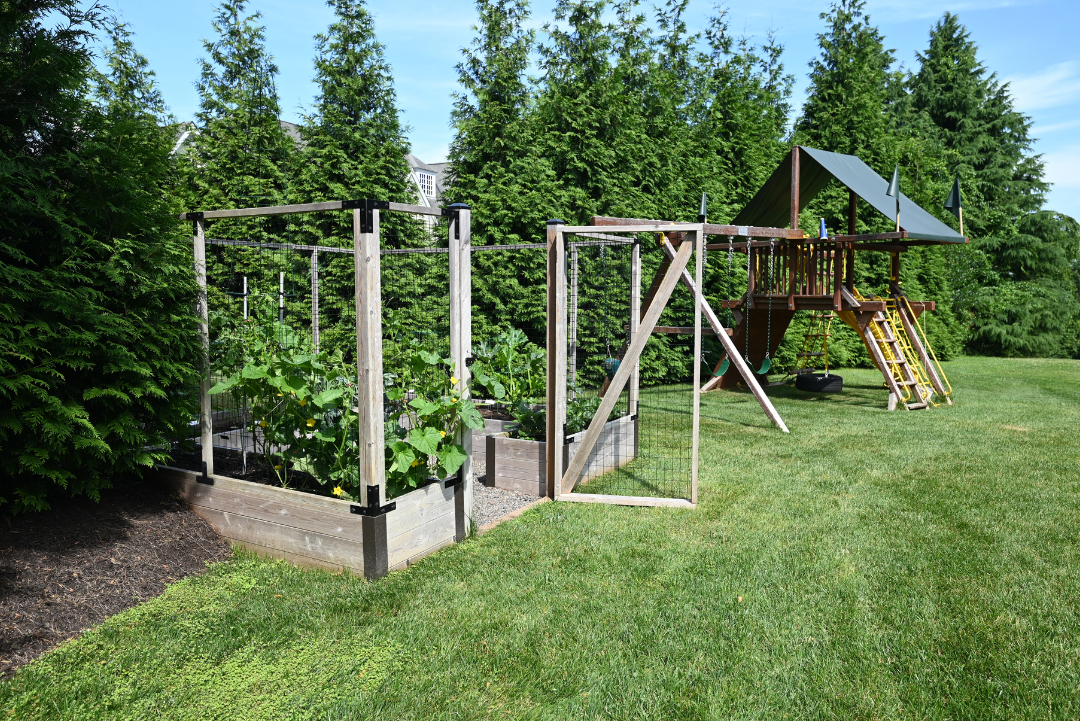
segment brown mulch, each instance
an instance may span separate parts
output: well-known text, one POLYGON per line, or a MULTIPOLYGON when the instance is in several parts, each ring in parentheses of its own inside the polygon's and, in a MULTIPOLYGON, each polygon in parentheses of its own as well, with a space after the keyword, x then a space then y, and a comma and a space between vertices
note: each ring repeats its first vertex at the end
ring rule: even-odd
POLYGON ((54 501, 50 511, 12 517, 0 516, 0 677, 8 675, 52 647, 115 614, 163 592, 167 583, 204 572, 207 563, 230 558, 231 548, 200 518, 148 482, 133 481, 102 492, 100 504, 86 499, 54 501))

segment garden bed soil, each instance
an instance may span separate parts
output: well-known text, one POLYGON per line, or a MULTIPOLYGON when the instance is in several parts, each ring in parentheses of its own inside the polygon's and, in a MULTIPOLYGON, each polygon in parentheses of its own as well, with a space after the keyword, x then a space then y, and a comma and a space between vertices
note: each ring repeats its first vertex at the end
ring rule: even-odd
POLYGON ((150 482, 131 481, 103 491, 100 504, 84 498, 53 501, 52 511, 3 518, 0 522, 0 676, 10 676, 15 670, 51 648, 115 614, 163 592, 168 583, 203 572, 208 562, 223 561, 231 556, 230 547, 208 524, 150 482))

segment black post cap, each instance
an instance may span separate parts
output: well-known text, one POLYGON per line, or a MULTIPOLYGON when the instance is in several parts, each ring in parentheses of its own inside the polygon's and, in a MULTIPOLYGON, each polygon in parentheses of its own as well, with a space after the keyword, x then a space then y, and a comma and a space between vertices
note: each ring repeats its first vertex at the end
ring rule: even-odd
POLYGON ((467 204, 463 203, 454 203, 446 207, 450 209, 463 210, 471 210, 471 206, 467 204))
POLYGON ((547 225, 564 224, 566 222, 560 219, 551 219, 547 221, 547 225))

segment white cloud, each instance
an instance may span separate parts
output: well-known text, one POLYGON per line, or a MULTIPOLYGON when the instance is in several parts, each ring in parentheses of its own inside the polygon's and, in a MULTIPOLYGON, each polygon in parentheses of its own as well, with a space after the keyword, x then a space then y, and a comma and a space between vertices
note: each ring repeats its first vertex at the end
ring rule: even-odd
POLYGON ((1068 146, 1047 154, 1043 158, 1045 165, 1045 174, 1046 180, 1052 183, 1056 189, 1080 189, 1080 145, 1068 146))
POLYGON ((1040 137, 1045 134, 1073 128, 1080 127, 1080 119, 1073 120, 1046 125, 1033 126, 1032 135, 1036 137, 1040 137))
POLYGON ((1016 107, 1025 112, 1074 103, 1080 95, 1080 63, 1069 61, 1053 65, 1038 73, 1026 76, 1014 76, 1006 79, 1010 84, 1010 88, 1016 107))

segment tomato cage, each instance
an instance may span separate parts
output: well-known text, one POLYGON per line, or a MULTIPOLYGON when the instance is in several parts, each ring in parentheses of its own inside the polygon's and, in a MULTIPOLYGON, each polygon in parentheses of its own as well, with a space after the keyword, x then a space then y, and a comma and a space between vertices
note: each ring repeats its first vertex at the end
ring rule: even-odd
POLYGON ((180 219, 192 221, 201 335, 206 352, 196 436, 176 445, 173 464, 162 477, 222 535, 257 551, 309 565, 351 569, 371 578, 380 576, 467 535, 472 505, 471 430, 479 421, 469 397, 466 353, 471 344, 469 275, 470 209, 462 204, 444 209, 368 200, 184 213, 180 219))

